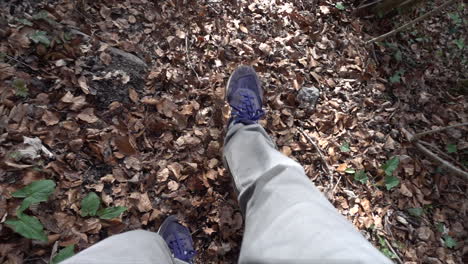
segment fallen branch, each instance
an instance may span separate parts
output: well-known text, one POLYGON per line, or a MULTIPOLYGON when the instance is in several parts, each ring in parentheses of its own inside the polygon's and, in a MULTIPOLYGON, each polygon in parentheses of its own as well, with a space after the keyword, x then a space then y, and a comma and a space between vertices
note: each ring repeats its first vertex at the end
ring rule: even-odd
POLYGON ((392 246, 386 238, 384 238, 387 246, 393 253, 396 257, 398 261, 399 264, 403 264, 404 263, 397 252, 394 250, 392 246))
POLYGON ((333 184, 333 175, 327 161, 326 160, 321 150, 315 142, 301 127, 297 127, 298 131, 312 144, 318 153, 321 159, 323 164, 325 167, 327 171, 326 171, 329 175, 331 180, 331 184, 333 184))
POLYGON ((372 39, 366 42, 366 44, 369 44, 380 41, 388 37, 406 29, 416 23, 417 23, 422 20, 440 11, 447 6, 452 4, 460 0, 449 0, 433 10, 423 15, 422 15, 415 19, 407 23, 400 27, 382 35, 372 39))
POLYGON ((443 131, 449 129, 457 127, 466 126, 468 126, 468 122, 466 123, 457 124, 449 126, 436 129, 431 130, 424 132, 419 133, 414 135, 411 141, 413 141, 417 140, 422 137, 426 135, 443 131))
POLYGON ((410 133, 409 131, 404 128, 400 128, 407 139, 407 140, 413 143, 417 149, 421 151, 424 154, 433 160, 443 165, 446 169, 455 174, 465 178, 467 181, 468 179, 468 172, 466 172, 460 169, 449 162, 441 158, 437 155, 432 152, 420 143, 419 143, 417 139, 415 141, 414 138, 415 136, 410 133))

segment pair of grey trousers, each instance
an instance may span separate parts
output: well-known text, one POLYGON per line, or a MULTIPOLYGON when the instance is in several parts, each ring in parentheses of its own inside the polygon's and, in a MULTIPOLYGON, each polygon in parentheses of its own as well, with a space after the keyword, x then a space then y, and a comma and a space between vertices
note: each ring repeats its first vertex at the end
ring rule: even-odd
MULTIPOLYGON (((226 136, 224 150, 224 160, 233 178, 240 206, 245 216, 245 230, 238 263, 344 263, 348 264, 355 263, 392 263, 366 240, 329 202, 312 183, 298 163, 280 153, 276 148, 275 144, 260 125, 249 125, 238 124, 231 126, 226 136)), ((146 231, 138 230, 109 237, 64 262, 65 264, 76 263, 183 263, 173 258, 168 247, 158 234, 146 231)))

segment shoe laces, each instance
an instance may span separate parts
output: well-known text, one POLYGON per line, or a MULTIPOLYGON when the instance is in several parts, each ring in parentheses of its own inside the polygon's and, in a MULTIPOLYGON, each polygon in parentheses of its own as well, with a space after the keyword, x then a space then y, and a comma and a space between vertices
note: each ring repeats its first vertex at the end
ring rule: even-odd
POLYGON ((259 109, 254 110, 253 100, 256 99, 251 95, 250 94, 243 92, 245 93, 240 93, 241 99, 241 103, 239 107, 238 107, 231 105, 233 109, 232 115, 234 116, 235 123, 241 123, 252 124, 259 120, 265 113, 261 108, 259 109))

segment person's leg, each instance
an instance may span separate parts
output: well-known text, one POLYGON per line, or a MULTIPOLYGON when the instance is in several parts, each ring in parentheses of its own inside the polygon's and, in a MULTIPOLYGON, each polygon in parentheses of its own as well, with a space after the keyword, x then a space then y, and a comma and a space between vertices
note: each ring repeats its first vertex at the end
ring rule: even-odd
POLYGON ((317 189, 306 176, 302 167, 296 162, 277 151, 275 145, 262 127, 258 124, 250 125, 236 124, 229 129, 226 139, 224 154, 225 160, 234 180, 241 208, 245 216, 245 230, 239 262, 240 263, 392 263, 366 240, 329 202, 317 189))
POLYGON ((65 264, 96 264, 100 263, 119 264, 185 264, 192 263, 195 252, 193 248, 193 243, 190 232, 188 229, 180 224, 175 216, 170 216, 165 219, 157 233, 140 230, 126 232, 121 234, 112 236, 88 248, 63 262, 65 264))
POLYGON ((140 230, 135 230, 112 236, 88 248, 74 256, 61 263, 66 264, 103 264, 107 263, 111 264, 150 264, 159 263, 163 264, 186 263, 184 262, 178 262, 171 256, 171 252, 163 238, 157 233, 140 230))
POLYGON ((245 217, 245 231, 238 263, 392 263, 369 243, 331 204, 318 190, 306 175, 302 167, 296 162, 280 153, 273 142, 262 127, 256 123, 261 115, 262 91, 253 68, 243 66, 234 72, 227 85, 227 99, 233 110, 230 127, 226 136, 224 150, 224 161, 233 178, 240 205, 245 217))

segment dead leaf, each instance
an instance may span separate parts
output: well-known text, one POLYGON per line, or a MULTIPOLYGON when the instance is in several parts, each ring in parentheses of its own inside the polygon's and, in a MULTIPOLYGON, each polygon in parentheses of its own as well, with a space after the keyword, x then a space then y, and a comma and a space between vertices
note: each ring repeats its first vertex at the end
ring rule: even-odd
POLYGON ((79 114, 78 114, 77 118, 88 123, 94 123, 98 121, 99 119, 94 114, 94 109, 92 108, 86 108, 79 114))
POLYGON ((130 142, 130 140, 128 136, 116 136, 114 140, 114 142, 120 152, 126 155, 133 155, 137 153, 136 149, 133 146, 130 142))
POLYGON ((83 92, 83 93, 88 94, 90 94, 90 91, 88 86, 87 83, 86 77, 82 76, 81 75, 78 79, 78 83, 80 87, 83 92))
POLYGON ((170 181, 169 181, 167 185, 169 190, 174 191, 175 191, 179 188, 179 184, 176 182, 172 180, 170 181))
POLYGON ((58 116, 59 115, 50 111, 46 110, 43 115, 41 119, 45 122, 47 126, 52 126, 58 124, 60 120, 58 116))

